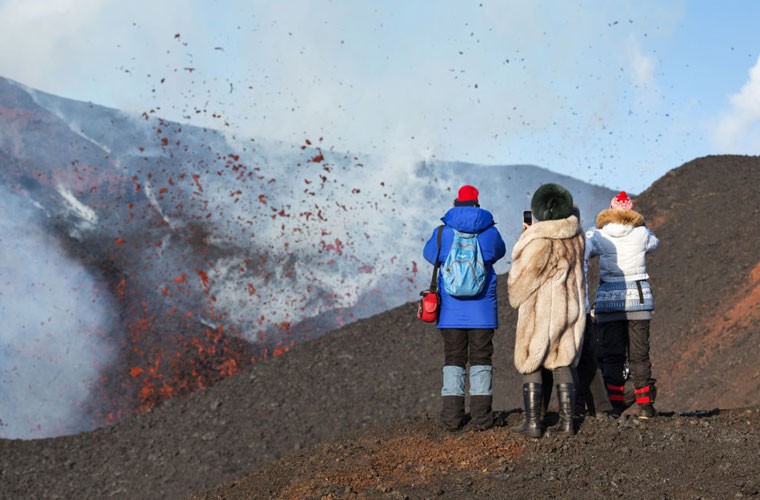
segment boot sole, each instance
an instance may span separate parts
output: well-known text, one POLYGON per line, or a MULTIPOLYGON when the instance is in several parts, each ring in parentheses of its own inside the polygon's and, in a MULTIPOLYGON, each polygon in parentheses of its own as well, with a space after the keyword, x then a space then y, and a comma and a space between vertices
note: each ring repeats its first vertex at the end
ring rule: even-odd
POLYGON ((512 429, 510 431, 516 434, 531 438, 538 439, 542 437, 544 433, 545 432, 533 432, 523 431, 512 429))

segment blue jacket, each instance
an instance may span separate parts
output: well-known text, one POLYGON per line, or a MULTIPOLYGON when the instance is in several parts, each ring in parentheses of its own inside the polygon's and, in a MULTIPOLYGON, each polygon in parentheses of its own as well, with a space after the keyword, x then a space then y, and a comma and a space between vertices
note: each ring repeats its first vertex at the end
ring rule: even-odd
MULTIPOLYGON (((438 289, 442 299, 441 310, 437 325, 441 329, 451 328, 464 329, 489 329, 498 327, 496 286, 497 277, 492 265, 506 254, 506 246, 499 232, 496 228, 493 216, 489 211, 476 207, 452 207, 441 219, 445 224, 441 236, 441 248, 437 255, 437 226, 423 249, 423 257, 432 264, 445 262, 454 237, 453 229, 469 233, 477 233, 479 242, 488 274, 484 290, 476 296, 468 298, 451 297, 442 287, 438 289)), ((439 270, 439 283, 441 278, 439 270)))

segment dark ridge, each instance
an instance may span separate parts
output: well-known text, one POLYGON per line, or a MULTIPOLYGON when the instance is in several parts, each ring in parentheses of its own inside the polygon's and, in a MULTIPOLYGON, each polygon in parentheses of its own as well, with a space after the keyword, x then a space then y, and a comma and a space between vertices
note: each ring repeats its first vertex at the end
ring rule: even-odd
POLYGON ((648 261, 657 308, 652 325, 652 350, 662 389, 660 401, 674 408, 691 409, 716 406, 727 408, 758 404, 760 400, 759 346, 756 334, 760 329, 760 255, 758 248, 760 229, 760 198, 756 194, 760 178, 760 156, 709 156, 694 160, 670 172, 657 181, 635 201, 663 243, 648 261))

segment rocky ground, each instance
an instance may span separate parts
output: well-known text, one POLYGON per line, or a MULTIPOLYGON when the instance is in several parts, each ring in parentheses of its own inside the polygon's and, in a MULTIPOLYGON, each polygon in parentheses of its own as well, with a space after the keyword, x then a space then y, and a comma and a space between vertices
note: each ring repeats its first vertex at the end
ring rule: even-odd
POLYGON ((494 375, 494 405, 505 425, 483 432, 443 433, 433 424, 439 401, 441 357, 440 339, 435 328, 416 320, 414 303, 351 324, 294 348, 283 356, 263 361, 188 397, 174 399, 119 425, 77 435, 29 441, 0 440, 0 498, 272 498, 609 498, 727 498, 758 496, 758 416, 760 401, 760 351, 756 334, 760 327, 760 265, 757 248, 760 225, 760 198, 754 194, 760 182, 760 157, 704 157, 670 172, 634 201, 663 242, 649 263, 658 310, 652 324, 652 357, 659 388, 658 407, 664 414, 650 421, 639 421, 630 413, 615 421, 584 420, 576 437, 568 439, 550 435, 538 441, 520 439, 507 430, 520 420, 520 382, 510 361, 516 316, 506 302, 506 279, 499 279, 500 327, 495 338, 494 375), (680 411, 709 410, 702 416, 680 416, 680 411))
MULTIPOLYGON (((416 418, 323 443, 307 450, 295 452, 239 480, 190 497, 194 500, 265 498, 299 499, 312 498, 447 498, 518 498, 522 499, 657 498, 682 499, 757 498, 760 494, 760 453, 760 407, 685 416, 668 413, 646 422, 630 415, 617 420, 586 419, 574 438, 549 434, 538 440, 523 438, 502 427, 483 432, 472 430, 454 433, 439 430, 430 418, 416 418)), ((506 416, 505 426, 517 424, 522 416, 515 413, 506 416)))

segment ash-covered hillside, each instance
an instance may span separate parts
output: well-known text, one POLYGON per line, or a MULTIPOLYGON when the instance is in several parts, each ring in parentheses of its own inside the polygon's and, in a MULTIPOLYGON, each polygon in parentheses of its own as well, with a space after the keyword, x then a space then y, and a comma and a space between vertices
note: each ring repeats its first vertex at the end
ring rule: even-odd
MULTIPOLYGON (((483 204, 492 209, 506 239, 517 236, 521 211, 528 205, 529 195, 541 182, 566 182, 584 211, 602 207, 613 194, 609 189, 565 177, 535 166, 488 166, 420 160, 389 151, 383 156, 337 151, 321 139, 304 137, 303 144, 285 144, 165 121, 152 109, 138 115, 46 94, 0 77, 0 239, 3 245, 2 283, 6 289, 0 306, 5 326, 0 359, 3 381, 0 437, 29 439, 70 434, 116 423, 163 402, 209 386, 259 360, 281 354, 300 341, 411 301, 429 279, 418 250, 445 207, 450 206, 460 185, 469 183, 481 186, 483 204)), ((498 264, 502 273, 509 267, 506 260, 498 264)))
MULTIPOLYGON (((670 172, 634 200, 663 242, 649 263, 658 311, 652 324, 652 357, 659 390, 658 408, 664 416, 643 423, 628 415, 614 422, 583 421, 578 437, 564 441, 551 436, 529 444, 509 434, 506 426, 482 433, 445 434, 435 429, 432 417, 438 410, 442 356, 436 328, 417 321, 413 302, 367 318, 295 346, 283 356, 265 360, 188 397, 170 400, 122 424, 78 435, 29 441, 0 440, 0 496, 6 498, 102 497, 129 498, 182 498, 218 487, 211 498, 277 497, 294 498, 317 496, 384 498, 396 496, 422 499, 436 495, 453 498, 514 492, 516 497, 532 498, 557 496, 641 498, 643 486, 647 496, 686 498, 757 495, 758 383, 756 368, 760 357, 756 337, 758 313, 758 215, 760 200, 752 194, 760 179, 760 157, 715 156, 697 159, 670 172), (700 416, 679 416, 679 411, 714 410, 700 416)), ((509 426, 519 419, 520 383, 511 361, 516 313, 506 303, 506 279, 500 277, 500 327, 496 335, 494 406, 509 426)))
POLYGON ((647 260, 656 295, 657 309, 652 325, 652 348, 662 387, 661 400, 673 408, 736 407, 760 403, 760 307, 760 199, 754 194, 760 175, 760 158, 743 156, 709 156, 692 161, 662 177, 640 196, 637 204, 648 217, 650 225, 662 241, 662 247, 647 260))

